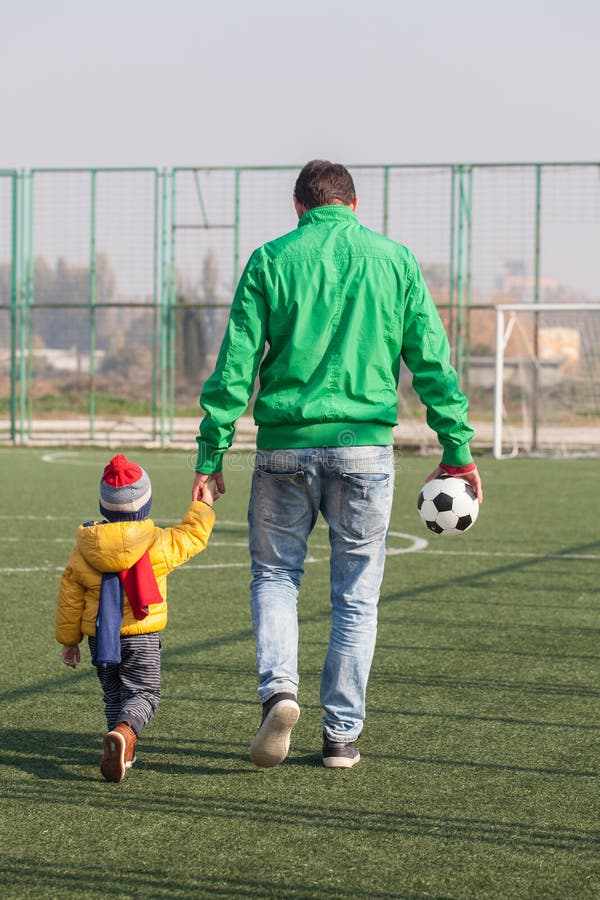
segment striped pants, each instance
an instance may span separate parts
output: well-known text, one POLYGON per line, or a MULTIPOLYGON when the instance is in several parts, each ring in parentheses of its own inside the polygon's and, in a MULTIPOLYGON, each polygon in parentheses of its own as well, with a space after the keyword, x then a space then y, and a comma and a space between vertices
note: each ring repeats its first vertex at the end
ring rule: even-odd
MULTIPOLYGON (((112 730, 118 722, 127 722, 138 736, 143 728, 155 713, 160 701, 160 684, 161 642, 158 632, 135 635, 121 636, 121 663, 96 668, 103 691, 103 696, 108 731, 112 730)), ((95 647, 95 637, 89 637, 88 641, 92 655, 95 647)))

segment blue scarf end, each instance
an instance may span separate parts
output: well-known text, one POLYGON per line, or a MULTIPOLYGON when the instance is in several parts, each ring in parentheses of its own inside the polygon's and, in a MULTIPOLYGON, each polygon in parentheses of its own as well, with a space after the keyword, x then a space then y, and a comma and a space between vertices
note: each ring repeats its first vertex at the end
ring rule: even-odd
POLYGON ((95 653, 92 659, 92 665, 101 667, 121 663, 121 650, 120 633, 123 615, 123 589, 119 573, 103 573, 96 626, 96 634, 95 653))

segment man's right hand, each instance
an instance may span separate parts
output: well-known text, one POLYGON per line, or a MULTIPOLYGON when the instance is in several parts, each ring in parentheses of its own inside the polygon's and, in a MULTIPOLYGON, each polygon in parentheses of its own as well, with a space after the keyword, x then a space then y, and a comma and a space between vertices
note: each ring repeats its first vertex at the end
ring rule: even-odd
MULTIPOLYGON (((471 471, 458 473, 454 476, 462 479, 468 483, 473 489, 478 499, 479 503, 483 503, 483 492, 482 485, 479 473, 475 466, 471 471)), ((448 471, 439 466, 425 479, 426 483, 442 476, 448 475, 448 471)))
POLYGON ((216 483, 216 486, 218 493, 215 498, 216 499, 222 494, 226 493, 226 489, 222 472, 219 472, 212 475, 201 473, 196 473, 192 488, 192 501, 202 500, 204 488, 209 479, 213 478, 216 483))

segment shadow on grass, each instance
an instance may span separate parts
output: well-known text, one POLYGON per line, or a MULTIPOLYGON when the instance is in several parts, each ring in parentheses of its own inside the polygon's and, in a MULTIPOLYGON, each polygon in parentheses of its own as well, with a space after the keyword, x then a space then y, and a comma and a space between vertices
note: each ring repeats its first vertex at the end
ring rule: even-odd
MULTIPOLYGON (((0 729, 0 765, 14 768, 43 780, 54 781, 97 781, 102 779, 99 773, 99 765, 102 755, 102 734, 95 737, 87 733, 34 730, 0 729), (89 769, 83 775, 82 768, 89 769)), ((229 744, 219 747, 209 747, 206 742, 169 742, 164 746, 159 737, 145 741, 143 735, 138 744, 138 760, 136 770, 175 775, 222 775, 241 774, 240 762, 249 772, 254 770, 247 756, 246 748, 237 750, 229 744), (228 767, 217 765, 226 761, 230 763, 228 767)))
POLYGON ((552 776, 578 778, 597 778, 600 773, 599 769, 579 770, 567 769, 559 767, 530 766, 473 760, 432 757, 409 756, 403 753, 395 754, 387 754, 377 753, 377 759, 414 764, 432 766, 437 769, 449 769, 462 768, 471 769, 476 771, 487 770, 495 773, 510 772, 517 774, 531 774, 545 776, 552 776))
MULTIPOLYGON (((473 585, 481 588, 482 584, 493 584, 493 580, 506 574, 518 572, 546 563, 555 564, 563 556, 567 557, 571 554, 600 549, 600 540, 570 547, 556 553, 519 560, 503 565, 480 570, 469 575, 461 571, 458 575, 431 582, 418 586, 412 585, 399 592, 389 593, 382 597, 380 603, 387 603, 405 600, 424 599, 437 604, 441 603, 441 597, 445 605, 448 601, 443 592, 451 587, 455 587, 462 593, 466 587, 473 585)), ((460 597, 453 602, 461 603, 465 601, 460 597)), ((478 605, 482 602, 477 600, 478 605)))
MULTIPOLYGON (((47 781, 79 781, 86 782, 102 780, 99 771, 102 748, 101 734, 96 739, 88 733, 0 729, 0 765, 13 768, 47 781)), ((236 776, 261 773, 265 771, 252 765, 248 757, 246 742, 235 744, 204 739, 200 740, 181 739, 164 742, 159 736, 146 739, 142 736, 138 746, 138 760, 136 771, 159 775, 195 777, 212 776, 236 776)), ((476 771, 505 772, 546 776, 580 778, 594 778, 599 775, 598 769, 569 769, 562 767, 508 764, 490 761, 422 756, 411 756, 401 753, 388 754, 379 752, 369 754, 366 760, 380 765, 386 760, 401 763, 431 766, 437 769, 449 769, 464 768, 476 771)), ((322 769, 320 752, 299 747, 284 764, 286 769, 293 767, 322 769)))
POLYGON ((97 780, 92 768, 97 770, 101 756, 101 740, 98 740, 96 747, 92 748, 92 739, 89 734, 69 732, 55 732, 47 730, 7 729, 0 729, 0 764, 18 769, 40 779, 55 780, 79 780, 84 781, 97 780), (83 766, 90 766, 90 774, 82 775, 73 771, 73 767, 81 768, 83 766))
MULTIPOLYGON (((395 716, 406 718, 442 720, 446 722, 464 722, 468 723, 497 724, 512 726, 528 726, 538 728, 561 729, 588 731, 600 731, 600 724, 579 722, 571 722, 549 721, 502 716, 458 713, 442 711, 397 709, 395 707, 392 711, 395 716)), ((389 715, 391 709, 384 707, 378 708, 370 704, 369 709, 369 715, 389 715)))
POLYGON ((470 679, 462 676, 430 675, 405 675, 389 672, 375 672, 372 679, 373 683, 379 679, 387 685, 406 685, 417 687, 439 688, 452 691, 467 690, 483 691, 488 696, 495 691, 505 692, 528 696, 546 695, 559 697, 596 698, 600 697, 600 688, 590 687, 586 685, 553 683, 549 682, 506 681, 492 678, 482 678, 470 679))
MULTIPOLYGON (((493 630, 495 635, 502 631, 530 633, 534 632, 591 637, 600 636, 600 628, 574 625, 545 625, 541 623, 500 623, 494 620, 470 621, 437 618, 433 621, 425 617, 400 615, 395 617, 386 612, 386 624, 425 625, 429 628, 455 628, 474 630, 493 630)), ((437 599, 444 596, 444 591, 452 586, 464 587, 485 577, 495 577, 511 572, 519 571, 546 561, 553 562, 561 555, 556 553, 551 556, 522 560, 476 572, 469 576, 464 573, 418 586, 412 585, 401 591, 387 594, 381 597, 380 606, 405 600, 431 601, 442 607, 449 601, 437 599)), ((232 666, 196 661, 198 654, 223 647, 247 643, 254 646, 253 628, 249 627, 201 640, 195 640, 178 646, 174 643, 168 648, 168 658, 173 668, 186 667, 207 669, 215 673, 232 674, 232 666), (186 658, 192 654, 192 661, 186 658)), ((9 701, 22 699, 28 696, 55 690, 65 690, 65 678, 75 679, 80 683, 87 679, 96 678, 91 666, 72 673, 64 673, 31 685, 14 687, 0 693, 0 701, 9 701)), ((600 692, 592 689, 556 685, 540 686, 531 685, 532 690, 554 693, 570 693, 580 690, 586 696, 597 696, 600 692)), ((301 625, 329 621, 330 611, 328 606, 318 612, 305 616, 300 612, 301 625)), ((600 540, 568 548, 562 551, 564 555, 600 547, 600 540)), ((500 689, 522 689, 521 685, 501 684, 500 689)), ((481 684, 488 690, 492 685, 481 684)), ((235 671, 246 671, 238 666, 235 671)))
MULTIPOLYGON (((339 886, 329 887, 318 882, 318 874, 312 874, 310 887, 303 887, 294 875, 284 874, 279 881, 255 880, 228 877, 220 873, 194 874, 178 871, 175 877, 167 875, 162 869, 152 869, 148 866, 127 869, 122 867, 116 872, 102 866, 82 863, 81 859, 66 871, 49 862, 41 862, 30 858, 16 859, 0 856, 0 873, 4 881, 20 891, 19 896, 33 896, 42 888, 52 892, 52 896, 73 894, 78 897, 99 896, 100 886, 103 896, 124 897, 123 887, 128 884, 127 896, 180 898, 203 897, 284 900, 337 900, 340 896, 339 886)), ((351 896, 360 900, 419 900, 425 896, 431 900, 451 900, 446 896, 428 893, 419 895, 358 888, 352 885, 351 896)))
MULTIPOLYGON (((162 780, 141 791, 128 791, 112 785, 93 795, 93 806, 98 812, 114 809, 115 790, 119 790, 119 804, 122 815, 131 813, 167 823, 169 817, 196 822, 201 818, 205 827, 220 828, 222 823, 234 821, 249 829, 284 830, 289 841, 296 833, 300 843, 306 830, 322 833, 322 841, 337 840, 340 834, 352 835, 354 841, 371 840, 383 835, 387 840, 413 838, 437 841, 445 847, 451 842, 486 845, 541 851, 576 853, 581 864, 587 858, 595 865, 600 853, 600 829, 574 825, 511 819, 456 816, 444 811, 437 813, 413 812, 398 803, 391 806, 376 799, 370 804, 359 806, 349 798, 347 804, 297 801, 287 791, 282 798, 280 778, 278 790, 273 789, 265 799, 247 783, 241 793, 213 796, 204 792, 166 792, 162 780)), ((80 789, 66 793, 62 790, 42 796, 34 784, 18 784, 10 793, 15 802, 30 806, 56 804, 64 812, 66 806, 78 807, 83 798, 90 804, 89 787, 81 785, 80 789)))
MULTIPOLYGON (((536 649, 528 650, 521 650, 505 649, 493 646, 464 646, 435 644, 421 645, 396 643, 388 641, 384 642, 377 641, 377 652, 380 654, 388 651, 395 654, 404 653, 444 653, 483 657, 509 657, 529 659, 541 659, 553 662, 557 661, 572 660, 588 662, 600 662, 600 654, 589 654, 561 653, 552 651, 542 652, 536 649)), ((304 645, 311 644, 318 646, 325 646, 324 642, 304 641, 304 645)))
POLYGON ((321 753, 306 753, 302 755, 294 755, 286 761, 285 765, 290 765, 302 767, 322 769, 322 764, 321 753))

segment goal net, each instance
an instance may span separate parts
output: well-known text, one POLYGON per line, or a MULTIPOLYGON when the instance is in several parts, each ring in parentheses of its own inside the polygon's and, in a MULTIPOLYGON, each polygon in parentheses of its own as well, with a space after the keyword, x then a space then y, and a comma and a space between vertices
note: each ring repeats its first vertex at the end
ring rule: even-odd
POLYGON ((497 305, 496 310, 496 344, 493 454, 496 459, 512 457, 522 453, 567 456, 585 454, 600 455, 600 303, 546 304, 531 304, 497 305))

